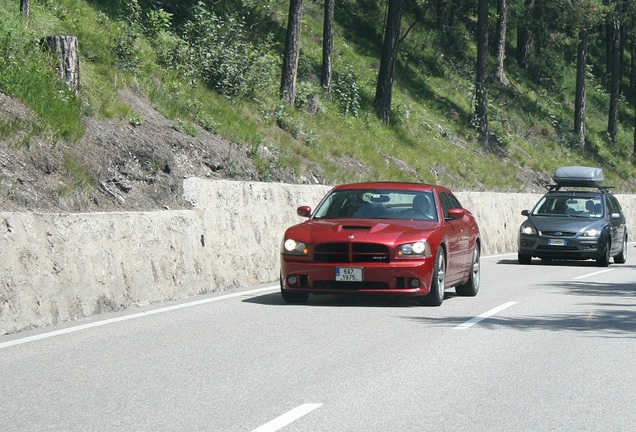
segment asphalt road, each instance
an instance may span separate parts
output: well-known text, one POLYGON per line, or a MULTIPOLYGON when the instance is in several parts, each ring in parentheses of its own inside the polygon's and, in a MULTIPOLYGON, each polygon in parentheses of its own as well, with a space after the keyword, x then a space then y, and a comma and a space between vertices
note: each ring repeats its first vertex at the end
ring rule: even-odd
POLYGON ((593 262, 567 262, 519 266, 514 255, 482 256, 482 286, 477 298, 456 297, 450 289, 441 307, 422 307, 403 300, 341 297, 310 297, 308 305, 284 305, 274 284, 197 298, 186 303, 170 303, 59 326, 0 337, 0 431, 239 431, 243 432, 356 431, 636 431, 636 250, 631 243, 627 264, 598 269, 593 262))

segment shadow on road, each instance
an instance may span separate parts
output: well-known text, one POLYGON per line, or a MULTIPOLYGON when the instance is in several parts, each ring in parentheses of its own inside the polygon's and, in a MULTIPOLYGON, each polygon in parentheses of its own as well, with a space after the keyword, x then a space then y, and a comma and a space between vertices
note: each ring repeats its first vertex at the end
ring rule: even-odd
MULTIPOLYGON (((298 306, 359 307, 418 307, 427 308, 427 306, 418 305, 414 297, 374 295, 354 294, 330 295, 310 295, 306 303, 299 305, 291 305, 284 302, 279 292, 243 299, 243 302, 250 303, 273 306, 283 306, 294 307, 298 306)), ((457 296, 452 289, 445 294, 445 302, 457 296)))
MULTIPOLYGON (((578 260, 556 259, 543 259, 533 258, 531 262, 530 266, 558 266, 581 267, 597 267, 595 260, 578 260)), ((498 264, 521 265, 516 258, 505 258, 507 259, 502 259, 497 262, 498 264)), ((611 264, 611 266, 616 265, 623 267, 627 265, 621 264, 611 264)), ((628 261, 630 256, 628 252, 628 261)), ((632 246, 632 248, 636 248, 636 246, 632 246)), ((527 264, 523 266, 529 266, 527 264)))
MULTIPOLYGON (((557 292, 584 297, 588 300, 576 305, 585 308, 584 312, 546 314, 542 315, 517 315, 510 317, 496 315, 479 322, 479 328, 494 330, 503 328, 524 331, 532 331, 541 330, 558 332, 565 331, 571 331, 595 337, 618 338, 636 338, 636 283, 615 284, 611 283, 597 283, 581 280, 579 281, 557 281, 541 286, 552 289, 557 292)), ((471 316, 433 317, 407 317, 403 318, 435 326, 445 327, 458 325, 472 318, 471 316)))
MULTIPOLYGON (((586 310, 580 313, 561 313, 538 315, 517 315, 510 317, 498 315, 489 317, 478 324, 480 329, 496 330, 501 328, 514 329, 521 331, 569 331, 592 337, 621 338, 636 338, 636 283, 613 283, 593 282, 581 280, 555 281, 547 284, 543 283, 539 288, 550 290, 558 294, 586 297, 586 302, 578 304, 586 310)), ((334 295, 311 295, 306 303, 301 305, 289 305, 283 301, 279 292, 275 292, 244 299, 243 302, 273 306, 298 307, 329 307, 400 308, 419 307, 425 310, 429 308, 417 305, 415 298, 398 296, 394 297, 352 294, 334 295)), ((432 326, 445 327, 455 327, 474 317, 469 315, 455 316, 427 316, 423 315, 418 317, 406 316, 402 318, 432 326)), ((553 260, 549 261, 533 260, 531 267, 554 266, 587 267, 601 271, 608 268, 597 267, 594 261, 553 260)), ((502 265, 518 265, 526 268, 530 266, 518 264, 517 259, 503 259, 497 262, 502 265)), ((611 264, 609 270, 613 267, 624 269, 636 270, 636 265, 620 264, 611 264)), ((449 289, 444 297, 446 302, 457 297, 453 289, 449 289)))
MULTIPOLYGON (((498 316, 490 317, 478 324, 480 330, 486 329, 490 330, 507 329, 513 329, 521 331, 535 331, 539 330, 559 332, 566 331, 575 332, 592 337, 617 338, 636 338, 636 311, 623 309, 622 305, 605 304, 603 308, 583 314, 554 314, 550 315, 505 317, 498 316), (612 306, 618 306, 622 308, 613 309, 612 306)), ((444 327, 459 325, 471 317, 452 317, 439 318, 423 317, 419 318, 405 317, 406 319, 413 320, 429 325, 444 327)))
MULTIPOLYGON (((517 265, 525 267, 556 266, 579 267, 585 267, 602 269, 608 267, 598 267, 595 261, 591 260, 563 260, 559 259, 545 260, 541 260, 536 258, 532 259, 531 264, 519 264, 518 260, 516 258, 512 259, 502 259, 496 262, 497 264, 508 265, 517 265)), ((610 264, 610 267, 615 266, 626 267, 626 264, 610 264)))

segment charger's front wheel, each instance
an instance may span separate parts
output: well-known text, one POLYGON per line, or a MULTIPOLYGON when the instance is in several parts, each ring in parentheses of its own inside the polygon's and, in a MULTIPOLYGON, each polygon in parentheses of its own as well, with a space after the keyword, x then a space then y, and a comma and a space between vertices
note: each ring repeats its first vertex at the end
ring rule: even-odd
POLYGON ((433 274, 430 293, 420 299, 420 303, 424 305, 435 306, 440 306, 444 300, 445 288, 446 264, 444 249, 440 246, 438 249, 433 274))

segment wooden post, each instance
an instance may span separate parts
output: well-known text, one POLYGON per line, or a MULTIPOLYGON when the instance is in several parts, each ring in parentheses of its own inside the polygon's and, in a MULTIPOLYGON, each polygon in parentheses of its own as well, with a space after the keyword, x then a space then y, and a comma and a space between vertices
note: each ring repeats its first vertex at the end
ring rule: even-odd
POLYGON ((41 44, 59 57, 58 66, 59 76, 62 81, 66 83, 67 87, 77 95, 79 94, 80 79, 79 74, 79 61, 78 42, 76 37, 72 36, 47 36, 41 40, 41 44))

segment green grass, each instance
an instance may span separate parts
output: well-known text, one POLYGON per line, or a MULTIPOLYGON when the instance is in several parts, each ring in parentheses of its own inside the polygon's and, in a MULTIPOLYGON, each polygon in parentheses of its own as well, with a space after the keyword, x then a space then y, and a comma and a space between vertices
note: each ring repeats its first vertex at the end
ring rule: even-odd
MULTIPOLYGON (((424 22, 409 34, 401 46, 394 84, 391 127, 383 124, 376 118, 372 104, 378 70, 383 9, 360 11, 356 5, 336 26, 334 61, 336 76, 347 77, 347 90, 339 89, 354 105, 348 105, 335 92, 333 101, 319 89, 322 28, 322 2, 305 2, 302 45, 298 87, 300 102, 309 94, 318 94, 320 104, 317 116, 300 108, 285 107, 278 98, 278 76, 268 76, 264 88, 247 98, 227 97, 205 87, 189 70, 173 70, 158 63, 157 45, 173 43, 174 36, 165 32, 151 39, 109 10, 99 11, 99 1, 44 0, 32 3, 32 14, 28 21, 18 16, 15 0, 0 0, 0 49, 5 59, 0 65, 0 90, 21 100, 37 114, 41 127, 0 122, 0 139, 21 126, 40 134, 46 134, 74 143, 83 135, 83 115, 114 119, 137 125, 145 120, 119 99, 118 92, 127 87, 146 95, 182 132, 195 136, 200 126, 250 150, 260 179, 266 182, 277 168, 291 170, 299 177, 320 172, 322 182, 331 183, 367 180, 396 180, 438 182, 459 190, 515 191, 522 188, 519 170, 529 168, 548 175, 561 165, 591 165, 604 167, 607 181, 626 193, 636 190, 633 150, 633 107, 626 101, 622 102, 618 144, 611 146, 606 137, 608 94, 599 78, 589 76, 587 94, 587 147, 579 149, 573 136, 574 64, 564 64, 570 72, 556 88, 539 87, 509 59, 505 70, 512 83, 506 87, 493 83, 489 90, 489 120, 497 151, 486 150, 477 142, 477 132, 472 125, 474 97, 473 68, 475 48, 469 30, 460 28, 441 50, 438 35, 424 22), (57 79, 48 56, 39 50, 36 42, 44 35, 65 33, 77 36, 80 42, 81 66, 81 91, 79 99, 65 90, 57 79), (266 147, 278 155, 273 159, 263 158, 259 149, 266 147)), ((279 64, 288 4, 287 0, 267 1, 271 28, 256 30, 273 38, 268 66, 279 64)), ((69 183, 91 188, 92 182, 75 178, 69 183)), ((91 178, 67 160, 77 177, 91 178)))

